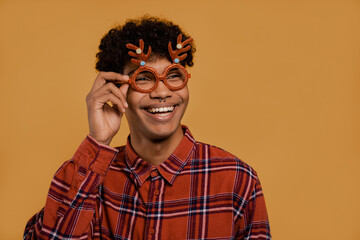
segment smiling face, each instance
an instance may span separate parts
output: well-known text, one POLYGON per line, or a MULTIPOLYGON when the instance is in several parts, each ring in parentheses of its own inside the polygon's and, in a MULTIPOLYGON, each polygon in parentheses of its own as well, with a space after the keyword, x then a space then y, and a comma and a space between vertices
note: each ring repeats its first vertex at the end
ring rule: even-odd
MULTIPOLYGON (((152 141, 157 141, 167 139, 176 136, 182 136, 182 131, 180 122, 185 112, 189 99, 189 94, 187 86, 177 91, 172 91, 168 89, 162 81, 160 81, 156 89, 149 93, 140 93, 131 88, 130 87, 127 96, 127 101, 129 106, 126 111, 126 115, 128 122, 132 139, 148 139, 152 141), (159 99, 166 99, 166 101, 162 100, 160 103, 159 99)), ((153 57, 147 61, 146 65, 155 69, 157 73, 161 75, 164 71, 171 63, 168 59, 159 57, 153 57)), ((124 68, 124 74, 130 74, 139 67, 129 62, 124 68)))

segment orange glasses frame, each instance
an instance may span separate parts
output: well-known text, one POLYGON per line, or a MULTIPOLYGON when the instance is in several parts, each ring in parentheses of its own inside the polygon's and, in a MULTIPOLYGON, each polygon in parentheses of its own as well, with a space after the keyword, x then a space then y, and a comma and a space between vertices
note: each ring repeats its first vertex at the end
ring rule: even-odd
POLYGON ((187 71, 185 67, 184 67, 180 64, 172 63, 174 64, 169 65, 164 71, 162 75, 159 75, 156 70, 150 67, 146 66, 140 66, 132 75, 128 82, 134 90, 139 91, 137 92, 147 93, 151 92, 157 88, 160 81, 162 81, 168 89, 172 91, 176 91, 181 89, 185 87, 188 81, 188 79, 192 76, 187 71), (143 72, 144 71, 148 71, 150 72, 155 76, 156 80, 155 85, 151 88, 146 90, 139 88, 136 84, 136 78, 139 73, 143 72), (168 84, 166 80, 166 76, 169 71, 174 68, 178 68, 185 72, 185 80, 183 84, 177 87, 174 87, 168 84))
MULTIPOLYGON (((150 67, 146 66, 146 62, 150 56, 151 52, 151 46, 149 46, 148 51, 145 55, 144 50, 144 42, 141 38, 139 41, 139 46, 134 45, 130 43, 126 44, 127 49, 134 50, 127 53, 132 57, 131 62, 140 66, 133 74, 127 83, 135 90, 139 92, 146 93, 151 92, 156 89, 160 81, 164 81, 163 82, 169 90, 174 91, 179 90, 186 86, 188 79, 192 76, 187 71, 184 66, 178 63, 186 58, 187 54, 186 52, 190 50, 192 46, 189 44, 193 41, 192 37, 182 41, 182 34, 179 34, 177 38, 177 43, 175 51, 172 49, 171 42, 169 42, 168 47, 169 54, 173 61, 173 63, 167 67, 162 75, 159 75, 156 70, 150 67), (145 90, 139 88, 136 84, 135 80, 137 75, 143 71, 148 71, 155 75, 156 80, 155 85, 151 89, 145 90), (184 84, 178 87, 174 87, 169 85, 166 80, 166 74, 173 68, 179 68, 183 70, 185 74, 185 79, 184 84)), ((123 83, 125 82, 113 81, 115 83, 123 83)))

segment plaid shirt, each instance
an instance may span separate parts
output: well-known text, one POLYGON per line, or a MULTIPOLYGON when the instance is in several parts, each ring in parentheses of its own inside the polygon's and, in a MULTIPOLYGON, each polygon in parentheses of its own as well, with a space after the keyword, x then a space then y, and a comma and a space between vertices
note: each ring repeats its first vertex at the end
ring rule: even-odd
POLYGON ((72 159, 64 164, 56 173, 51 183, 45 207, 28 221, 23 239, 216 239, 271 239, 267 214, 263 193, 256 172, 241 160, 219 148, 195 141, 187 128, 183 126, 184 136, 180 144, 171 156, 159 166, 154 166, 141 159, 134 151, 128 140, 127 145, 116 149, 97 144, 95 140, 88 136, 80 146, 72 159))

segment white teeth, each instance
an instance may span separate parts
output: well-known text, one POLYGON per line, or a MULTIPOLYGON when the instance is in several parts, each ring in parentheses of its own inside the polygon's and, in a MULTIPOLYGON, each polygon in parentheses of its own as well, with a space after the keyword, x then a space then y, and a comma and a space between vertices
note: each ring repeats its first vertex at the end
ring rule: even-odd
POLYGON ((174 106, 170 106, 168 107, 154 108, 150 108, 149 107, 148 112, 153 113, 162 113, 171 112, 173 111, 175 107, 174 106))

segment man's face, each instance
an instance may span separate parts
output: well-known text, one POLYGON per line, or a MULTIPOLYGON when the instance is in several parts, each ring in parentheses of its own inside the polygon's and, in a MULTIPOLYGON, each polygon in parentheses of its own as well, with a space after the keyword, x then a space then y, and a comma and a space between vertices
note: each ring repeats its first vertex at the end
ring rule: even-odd
MULTIPOLYGON (((126 111, 126 115, 128 122, 131 134, 137 137, 153 140, 162 140, 172 136, 177 131, 181 130, 180 122, 183 116, 189 101, 189 94, 187 86, 177 91, 172 91, 168 89, 162 81, 160 81, 158 87, 150 93, 145 93, 137 92, 130 87, 127 96, 127 101, 129 106, 126 111), (164 99, 160 102, 158 99, 164 99)), ((153 57, 147 61, 146 65, 155 69, 158 74, 162 74, 167 66, 168 66, 172 63, 165 58, 157 57, 153 57)), ((139 67, 129 62, 124 68, 124 74, 130 74, 139 67)))

